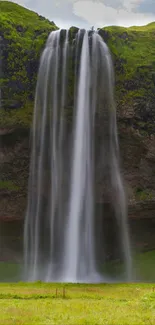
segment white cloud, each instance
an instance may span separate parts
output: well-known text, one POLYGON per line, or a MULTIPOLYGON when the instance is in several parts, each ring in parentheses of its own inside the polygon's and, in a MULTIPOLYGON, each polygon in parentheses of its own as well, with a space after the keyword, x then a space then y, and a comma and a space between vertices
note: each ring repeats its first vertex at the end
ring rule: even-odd
POLYGON ((84 19, 87 20, 91 27, 92 26, 99 27, 103 27, 109 25, 120 25, 128 27, 128 26, 135 25, 144 25, 154 20, 155 19, 155 15, 151 14, 145 14, 132 12, 132 9, 136 7, 140 2, 140 0, 131 0, 133 1, 125 0, 121 2, 124 6, 124 8, 122 9, 117 9, 110 7, 107 6, 100 2, 96 2, 89 0, 80 0, 75 3, 74 4, 73 9, 75 14, 84 19))
POLYGON ((122 2, 124 6, 124 8, 125 8, 129 11, 130 11, 139 5, 142 1, 143 0, 122 0, 122 2))
MULTIPOLYGON (((155 14, 148 13, 144 12, 138 12, 140 5, 149 0, 12 0, 10 1, 15 2, 37 12, 42 15, 54 21, 59 27, 64 28, 68 28, 73 25, 83 28, 88 28, 92 25, 96 27, 103 27, 109 25, 120 25, 124 26, 139 25, 144 25, 154 20, 155 20, 155 14)), ((149 2, 151 7, 151 2, 149 2)))
MULTIPOLYGON (((116 6, 120 7, 120 5, 123 9, 123 7, 130 11, 139 5, 143 0, 92 0, 93 3, 97 5, 101 3, 101 4, 106 5, 110 7, 111 7, 115 8, 116 6)), ((78 2, 80 2, 77 0, 55 0, 56 5, 61 6, 63 4, 72 3, 73 5, 78 2)), ((84 2, 86 0, 81 0, 81 2, 84 2)))
POLYGON ((25 5, 27 1, 23 0, 6 0, 4 1, 14 2, 20 5, 24 6, 25 5))

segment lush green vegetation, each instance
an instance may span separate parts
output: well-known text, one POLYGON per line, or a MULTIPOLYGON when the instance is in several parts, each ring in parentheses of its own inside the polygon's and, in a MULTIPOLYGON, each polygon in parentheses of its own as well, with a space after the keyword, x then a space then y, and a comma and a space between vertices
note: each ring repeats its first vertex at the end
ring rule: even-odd
POLYGON ((143 66, 146 73, 147 67, 150 66, 155 69, 155 47, 151 41, 153 36, 154 40, 155 23, 152 23, 145 26, 139 26, 126 28, 117 26, 107 27, 102 29, 108 33, 107 40, 113 54, 118 55, 124 61, 126 61, 126 65, 124 65, 124 70, 127 74, 127 79, 133 76, 136 68, 143 66))
POLYGON ((22 128, 29 129, 31 124, 32 124, 33 108, 33 103, 29 101, 30 102, 23 103, 22 107, 19 109, 10 110, 2 109, 0 111, 0 128, 22 128))
MULTIPOLYGON (((154 284, 143 284, 139 283, 131 284, 99 284, 95 285, 89 284, 61 284, 53 283, 47 284, 39 281, 35 283, 25 283, 21 282, 15 283, 11 283, 10 281, 18 281, 22 267, 18 264, 0 263, 0 281, 8 281, 0 284, 0 324, 20 324, 24 325, 33 324, 60 324, 71 325, 75 324, 106 325, 135 325, 154 324, 155 320, 155 288, 154 284)), ((145 253, 136 255, 134 259, 134 272, 135 280, 150 282, 155 280, 155 251, 145 253)), ((107 266, 117 273, 121 272, 121 265, 117 263, 112 263, 107 266)))
POLYGON ((103 28, 100 32, 101 34, 108 44, 113 56, 115 67, 116 89, 116 96, 118 107, 118 112, 123 113, 124 117, 130 112, 130 118, 132 118, 134 127, 146 134, 150 133, 154 133, 155 129, 154 124, 154 111, 155 89, 155 23, 152 23, 145 26, 125 28, 115 26, 103 28))
POLYGON ((27 122, 30 124, 29 117, 32 113, 30 115, 30 109, 32 112, 32 105, 28 103, 33 101, 39 60, 39 58, 47 37, 50 32, 57 29, 56 25, 39 15, 14 3, 6 1, 0 1, 0 31, 1 41, 0 41, 2 61, 2 73, 0 81, 2 92, 3 106, 6 109, 11 108, 15 108, 17 109, 23 107, 22 112, 18 114, 15 109, 11 116, 6 116, 4 121, 3 118, 5 111, 1 111, 0 124, 10 123, 12 117, 12 123, 18 124, 24 123, 24 127, 27 122), (26 106, 27 113, 24 111, 26 106))
POLYGON ((103 325, 135 325, 154 324, 155 320, 155 296, 154 285, 149 284, 118 284, 88 285, 76 284, 78 285, 68 284, 48 284, 38 283, 30 284, 21 283, 17 284, 0 284, 0 324, 20 324, 24 325, 33 324, 51 324, 55 325, 57 324, 74 325, 78 324, 103 325))
MULTIPOLYGON (((3 105, 6 108, 22 108, 22 112, 18 112, 14 109, 12 113, 5 116, 6 111, 1 111, 0 120, 0 124, 4 125, 13 124, 23 126, 29 126, 32 119, 32 112, 33 102, 39 58, 47 37, 51 31, 57 29, 55 24, 31 11, 11 2, 5 1, 0 1, 0 35, 2 38, 1 44, 2 52, 2 77, 0 81, 2 85, 3 105)), ((136 116, 136 127, 144 132, 150 133, 154 132, 154 122, 151 123, 153 104, 155 97, 155 23, 151 23, 146 26, 125 28, 116 26, 107 27, 100 30, 102 36, 108 44, 113 55, 115 65, 116 77, 116 97, 119 110, 123 109, 127 110, 134 105, 134 116, 136 116), (147 108, 149 111, 149 120, 147 120, 147 108)), ((74 33, 78 30, 72 27, 71 34, 74 38, 74 33)))

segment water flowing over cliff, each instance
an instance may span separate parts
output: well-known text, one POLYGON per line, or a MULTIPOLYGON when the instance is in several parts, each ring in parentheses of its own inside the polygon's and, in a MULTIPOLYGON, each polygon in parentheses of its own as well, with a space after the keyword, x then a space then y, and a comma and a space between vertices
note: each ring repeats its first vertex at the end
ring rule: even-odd
POLYGON ((119 250, 126 269, 126 276, 130 276, 131 268, 131 261, 127 223, 127 216, 125 195, 119 167, 119 152, 117 135, 116 114, 113 93, 114 81, 112 61, 108 48, 98 33, 91 31, 79 30, 73 41, 70 40, 69 31, 60 30, 50 34, 41 58, 37 86, 34 113, 32 136, 32 147, 29 188, 28 206, 25 223, 25 272, 29 279, 37 280, 77 282, 82 281, 86 282, 101 281, 98 271, 95 250, 95 236, 94 227, 96 214, 95 207, 96 192, 98 192, 98 183, 101 178, 104 185, 104 190, 112 208, 116 220, 119 243, 119 250), (70 68, 72 66, 74 73, 73 110, 70 124, 67 125, 65 108, 67 106, 69 86, 70 68), (96 126, 96 119, 99 114, 102 122, 102 132, 98 133, 96 126))

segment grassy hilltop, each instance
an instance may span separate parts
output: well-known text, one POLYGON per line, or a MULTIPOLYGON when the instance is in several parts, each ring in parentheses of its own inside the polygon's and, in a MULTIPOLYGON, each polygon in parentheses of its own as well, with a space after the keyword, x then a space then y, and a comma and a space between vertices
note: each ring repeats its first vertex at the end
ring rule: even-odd
POLYGON ((126 117, 132 119, 137 128, 144 129, 149 133, 154 132, 155 108, 154 109, 155 95, 155 23, 151 23, 147 25, 139 27, 135 26, 128 28, 114 26, 102 28, 101 33, 108 44, 111 50, 114 59, 116 84, 116 96, 118 107, 118 113, 124 118, 126 117))
POLYGON ((53 30, 57 29, 56 25, 43 17, 14 3, 6 1, 0 1, 0 28, 2 60, 2 77, 0 80, 2 87, 3 106, 7 109, 14 109, 11 114, 7 114, 7 112, 1 112, 1 117, 0 122, 4 123, 1 126, 9 124, 13 125, 18 124, 22 126, 26 126, 30 124, 31 120, 32 105, 31 104, 33 100, 40 54, 44 45, 48 34, 53 30), (15 110, 22 107, 22 112, 15 110))

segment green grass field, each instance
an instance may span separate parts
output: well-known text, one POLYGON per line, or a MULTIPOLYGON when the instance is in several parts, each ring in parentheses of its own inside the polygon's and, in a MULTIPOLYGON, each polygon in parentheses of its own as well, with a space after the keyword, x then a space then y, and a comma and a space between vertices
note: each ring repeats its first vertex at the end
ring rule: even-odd
POLYGON ((75 285, 71 284, 44 284, 39 282, 31 284, 20 283, 16 284, 0 284, 0 324, 7 325, 17 324, 23 325, 34 324, 38 325, 45 324, 56 325, 54 324, 67 325, 80 325, 78 324, 103 325, 148 325, 155 325, 155 285, 151 284, 118 284, 86 285, 79 284, 75 285))
MULTIPOLYGON (((8 281, 0 284, 0 325, 27 325, 34 324, 39 325, 43 324, 58 325, 78 325, 82 324, 97 325, 155 325, 155 284, 152 283, 155 282, 155 251, 151 251, 145 253, 136 255, 134 259, 134 264, 135 280, 149 282, 144 284, 140 283, 120 284, 99 284, 95 285, 73 284, 48 284, 40 282, 32 283, 24 283, 20 282, 14 283, 8 282, 11 281, 18 281, 21 267, 19 264, 0 263, 0 281, 8 281)), ((108 267, 115 270, 117 274, 121 270, 121 266, 118 262, 117 264, 111 263, 108 267)))

